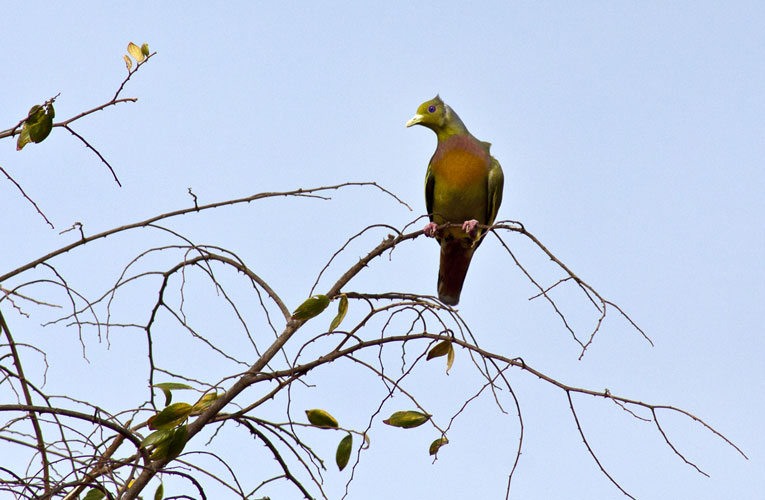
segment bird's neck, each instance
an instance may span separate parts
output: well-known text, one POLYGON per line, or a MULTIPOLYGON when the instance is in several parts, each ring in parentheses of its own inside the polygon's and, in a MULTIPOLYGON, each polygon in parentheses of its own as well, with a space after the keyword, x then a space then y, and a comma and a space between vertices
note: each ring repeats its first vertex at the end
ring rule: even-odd
POLYGON ((446 116, 443 125, 434 131, 435 131, 439 142, 444 141, 455 135, 462 135, 469 134, 469 132, 464 124, 457 114, 448 106, 445 106, 446 116))

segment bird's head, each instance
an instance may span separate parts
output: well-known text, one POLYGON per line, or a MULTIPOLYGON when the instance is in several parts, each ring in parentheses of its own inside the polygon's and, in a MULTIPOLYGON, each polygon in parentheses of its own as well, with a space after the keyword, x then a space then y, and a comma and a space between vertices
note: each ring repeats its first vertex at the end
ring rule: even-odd
POLYGON ((467 130, 462 121, 452 109, 437 95, 436 97, 423 103, 418 107, 417 112, 406 124, 407 128, 418 124, 429 128, 435 132, 440 139, 459 133, 467 133, 467 130))
POLYGON ((416 113, 406 124, 407 128, 417 124, 422 125, 435 130, 444 126, 446 119, 446 109, 448 108, 438 94, 436 97, 421 104, 418 108, 416 113))

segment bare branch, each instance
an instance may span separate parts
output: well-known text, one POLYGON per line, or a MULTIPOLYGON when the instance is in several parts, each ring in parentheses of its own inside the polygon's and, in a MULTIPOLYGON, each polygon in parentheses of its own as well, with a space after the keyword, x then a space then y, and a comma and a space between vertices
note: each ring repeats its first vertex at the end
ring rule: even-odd
POLYGON ((0 170, 17 188, 21 192, 22 196, 30 202, 34 207, 38 213, 53 230, 54 226, 47 217, 41 210, 37 204, 27 195, 23 189, 7 172, 1 165, 0 170))
MULTIPOLYGON (((0 332, 4 333, 8 340, 8 344, 10 348, 19 381, 28 407, 32 407, 34 403, 31 395, 16 346, 7 323, 1 311, 0 313, 0 332)), ((37 449, 41 456, 43 473, 44 489, 46 494, 50 494, 50 465, 48 459, 45 441, 39 421, 35 412, 28 410, 32 423, 34 429, 37 442, 37 449)), ((0 405, 1 410, 3 405, 0 405)))
POLYGON ((634 500, 636 499, 626 491, 607 471, 600 462, 597 456, 592 449, 587 440, 576 413, 571 396, 570 391, 565 391, 569 402, 571 412, 575 421, 579 433, 588 451, 604 475, 626 496, 634 500))
MULTIPOLYGON (((272 197, 305 197, 329 200, 327 192, 353 186, 374 188, 403 202, 375 183, 345 183, 332 186, 255 194, 249 197, 201 205, 191 191, 193 206, 161 214, 148 219, 87 236, 80 226, 80 239, 0 277, 0 282, 16 277, 42 264, 55 278, 31 281, 2 292, 8 297, 33 284, 52 284, 63 289, 72 304, 65 316, 49 323, 98 329, 111 327, 142 328, 147 338, 149 397, 127 413, 145 420, 133 427, 120 424, 115 416, 102 417, 96 406, 92 415, 51 405, 34 407, 31 396, 37 388, 26 382, 19 368, 16 374, 0 365, 0 381, 9 380, 21 404, 0 406, 0 412, 26 412, 6 428, 0 427, 0 439, 35 451, 43 466, 27 478, 9 473, 8 487, 19 495, 40 496, 81 495, 89 486, 120 499, 136 499, 153 478, 171 474, 189 479, 202 497, 206 496, 197 475, 221 484, 243 497, 245 489, 223 455, 190 449, 200 432, 210 425, 206 446, 218 445, 220 434, 239 424, 267 446, 278 468, 273 478, 257 477, 250 495, 275 480, 286 479, 308 499, 314 491, 324 498, 324 463, 303 434, 306 425, 291 417, 294 382, 308 386, 308 373, 339 360, 351 361, 357 369, 374 375, 386 392, 372 403, 364 429, 342 429, 366 437, 389 399, 399 393, 427 414, 407 382, 435 343, 447 340, 467 354, 481 380, 444 425, 436 415, 429 423, 445 437, 470 405, 476 405, 482 395, 493 398, 499 413, 511 414, 504 406, 514 403, 519 424, 518 445, 508 469, 506 499, 521 456, 524 440, 524 422, 519 401, 508 378, 511 368, 565 392, 574 422, 587 450, 603 473, 624 495, 632 498, 611 474, 590 446, 574 405, 572 394, 608 399, 641 421, 634 408, 650 411, 658 431, 672 451, 701 474, 707 475, 683 456, 658 422, 658 409, 676 412, 700 423, 744 456, 743 452, 718 431, 685 410, 638 401, 610 393, 571 386, 526 364, 520 357, 510 357, 483 349, 458 311, 441 303, 437 298, 404 292, 368 293, 345 290, 352 280, 368 269, 376 257, 392 253, 396 246, 419 237, 424 232, 399 230, 386 224, 368 226, 347 239, 318 273, 314 289, 349 245, 379 227, 391 233, 346 269, 337 271, 326 294, 332 298, 341 293, 361 306, 344 324, 347 331, 325 331, 315 322, 307 335, 295 335, 307 321, 295 320, 277 292, 233 252, 214 245, 200 245, 157 221, 272 197), (77 293, 49 261, 88 243, 136 228, 150 228, 180 240, 168 245, 141 250, 124 266, 107 291, 90 300, 77 293), (142 447, 140 431, 159 410, 152 386, 159 375, 187 383, 201 392, 218 394, 205 410, 187 420, 187 448, 181 456, 157 455, 142 447), (193 372, 183 373, 154 359, 154 342, 164 341, 155 331, 160 318, 196 342, 202 342, 212 359, 224 359, 240 364, 211 382, 193 372), (249 340, 256 354, 234 350, 201 328, 190 305, 196 269, 221 302, 226 315, 241 325, 241 341, 249 340), (156 294, 140 313, 142 320, 112 318, 113 300, 133 283, 149 283, 156 294), (265 321, 275 335, 268 346, 250 322, 249 312, 235 300, 243 288, 244 293, 256 292, 265 321), (287 421, 279 425, 259 418, 279 396, 285 401, 287 421), (207 455, 225 466, 232 477, 206 469, 200 460, 207 455), (117 447, 128 440, 135 448, 127 458, 115 459, 117 447), (153 257, 170 255, 174 260, 154 268, 153 257), (244 277, 244 287, 236 288, 227 281, 233 276, 244 277), (38 433, 14 424, 37 421, 38 433), (60 436, 52 438, 46 427, 55 425, 60 436), (395 355, 395 371, 391 370, 390 358, 395 355), (98 319, 105 307, 107 319, 98 319), (94 319, 83 320, 85 311, 94 319)), ((545 297, 585 353, 612 306, 644 335, 624 312, 575 275, 520 224, 512 221, 481 229, 493 231, 512 260, 540 292, 532 298, 545 297), (520 262, 500 236, 500 230, 508 230, 526 237, 563 271, 563 276, 545 287, 520 262), (598 318, 585 343, 581 340, 551 296, 573 284, 590 300, 598 318)), ((346 497, 367 444, 359 445, 345 492, 346 497)), ((174 346, 177 353, 187 346, 174 346)))
POLYGON ((86 139, 76 132, 68 125, 64 125, 64 128, 81 141, 89 149, 95 153, 98 157, 107 167, 112 174, 114 179, 118 186, 123 187, 117 176, 113 168, 109 162, 102 156, 100 152, 91 145, 86 139))
POLYGON ((306 189, 300 188, 288 191, 259 193, 251 196, 220 202, 211 203, 197 207, 176 210, 158 215, 145 220, 104 231, 81 239, 32 261, 27 264, 0 276, 0 283, 10 278, 35 267, 41 263, 68 252, 84 244, 121 232, 136 228, 147 226, 160 220, 231 205, 235 205, 273 197, 294 197, 309 196, 313 193, 338 190, 346 187, 355 186, 363 187, 372 186, 384 191, 376 182, 348 182, 339 184, 306 189))
POLYGON ((147 55, 142 61, 138 61, 136 67, 132 70, 128 70, 128 74, 119 87, 112 99, 113 102, 118 100, 120 94, 123 90, 125 86, 132 76, 134 74, 156 54, 156 51, 147 55))

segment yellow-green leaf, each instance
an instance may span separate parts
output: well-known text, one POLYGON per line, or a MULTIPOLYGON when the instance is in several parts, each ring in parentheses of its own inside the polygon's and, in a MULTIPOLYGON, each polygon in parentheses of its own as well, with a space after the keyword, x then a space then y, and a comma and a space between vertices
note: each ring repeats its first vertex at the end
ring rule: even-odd
POLYGON ((391 415, 388 419, 383 421, 385 424, 398 427, 407 428, 413 428, 421 425, 429 420, 431 416, 417 411, 397 411, 391 415))
POLYGON ((178 456, 182 451, 185 446, 188 436, 188 428, 186 425, 182 425, 172 431, 172 436, 158 445, 150 457, 153 459, 172 459, 178 456))
POLYGON ((329 299, 326 295, 320 294, 308 298, 293 312, 292 317, 293 319, 302 320, 308 320, 318 315, 326 309, 329 304, 329 299))
POLYGON ((160 483, 155 492, 154 496, 154 500, 162 500, 163 498, 163 485, 164 484, 160 483))
POLYGON ((431 456, 436 454, 440 448, 441 447, 445 445, 449 442, 447 438, 446 437, 442 437, 437 439, 432 442, 429 448, 429 453, 431 456))
POLYGON ((175 403, 168 406, 149 420, 149 427, 153 430, 162 430, 171 429, 177 426, 187 419, 192 410, 192 406, 187 403, 175 403))
POLYGON ((90 489, 83 499, 84 500, 100 500, 105 497, 105 496, 104 492, 98 489, 92 488, 94 489, 90 489))
POLYGON ((428 353, 426 359, 428 360, 446 355, 449 351, 451 347, 451 340, 445 340, 440 342, 433 347, 428 353))
POLYGON ((153 432, 143 439, 141 443, 141 447, 146 448, 153 445, 157 445, 163 441, 171 437, 173 433, 172 429, 168 430, 158 430, 153 432))
POLYGON ((141 51, 144 56, 148 56, 150 52, 149 49, 149 47, 147 43, 143 43, 141 46, 141 51))
POLYGON ((128 55, 123 55, 123 58, 126 64, 126 66, 129 72, 131 71, 133 62, 132 61, 128 55))
POLYGON ((336 462, 340 471, 344 469, 348 463, 352 449, 352 443, 353 439, 351 434, 349 432, 340 442, 337 448, 336 455, 336 462))
POLYGON ((340 324, 346 315, 348 310, 348 300, 346 295, 342 294, 339 301, 338 306, 338 310, 337 314, 330 324, 329 331, 331 332, 335 330, 340 324))
POLYGON ((24 146, 32 141, 29 135, 29 129, 25 126, 24 126, 17 140, 17 151, 22 150, 24 146))
POLYGON ((194 388, 188 384, 173 382, 166 382, 164 383, 153 384, 152 386, 160 389, 164 391, 165 390, 171 391, 174 390, 189 390, 194 388))
POLYGON ((152 385, 152 387, 158 388, 162 390, 165 396, 165 406, 171 405, 172 397, 171 390, 183 390, 192 389, 194 388, 186 384, 178 383, 169 382, 165 383, 161 383, 152 385))
POLYGON ((454 362, 455 358, 455 352, 452 344, 450 342, 449 349, 449 350, 447 354, 447 365, 446 372, 448 375, 448 373, 452 366, 454 362))
POLYGON ((191 415, 196 415, 200 414, 206 410, 218 397, 218 393, 207 393, 202 396, 192 408, 191 415))
POLYGON ((138 63, 142 62, 145 58, 145 56, 142 51, 140 47, 135 44, 130 42, 127 47, 128 52, 138 63))
POLYGON ((306 414, 309 421, 312 424, 319 427, 332 428, 337 428, 339 424, 337 420, 334 417, 324 410, 320 409, 312 409, 310 410, 306 410, 306 414))

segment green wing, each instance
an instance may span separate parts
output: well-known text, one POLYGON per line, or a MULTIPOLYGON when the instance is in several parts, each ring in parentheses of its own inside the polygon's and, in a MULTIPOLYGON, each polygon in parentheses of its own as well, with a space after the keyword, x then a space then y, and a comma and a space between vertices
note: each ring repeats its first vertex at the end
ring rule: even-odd
POLYGON ((488 186, 487 221, 487 225, 493 224, 497 215, 502 199, 504 179, 504 176, 499 162, 493 157, 491 157, 491 163, 488 176, 488 186))

